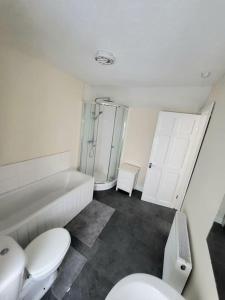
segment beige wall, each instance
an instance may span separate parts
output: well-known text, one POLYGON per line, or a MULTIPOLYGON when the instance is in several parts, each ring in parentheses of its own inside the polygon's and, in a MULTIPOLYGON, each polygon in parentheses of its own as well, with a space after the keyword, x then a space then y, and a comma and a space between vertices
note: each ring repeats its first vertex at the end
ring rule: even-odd
POLYGON ((214 300, 218 299, 210 258, 206 241, 207 236, 211 226, 225 193, 225 80, 223 79, 215 88, 211 98, 216 102, 215 108, 212 117, 194 172, 184 203, 183 210, 187 213, 191 239, 191 244, 193 259, 193 272, 184 294, 187 300, 214 300))
POLYGON ((1 47, 0 50, 0 165, 6 164, 69 150, 73 150, 73 162, 76 167, 78 163, 80 129, 81 117, 83 83, 58 70, 58 69, 39 60, 25 55, 9 48, 1 47))
POLYGON ((122 162, 127 162, 141 167, 141 170, 139 174, 137 185, 137 189, 142 189, 149 159, 154 133, 158 115, 158 111, 146 108, 138 108, 130 107, 128 113, 127 126, 126 131, 123 150, 122 157, 122 162))

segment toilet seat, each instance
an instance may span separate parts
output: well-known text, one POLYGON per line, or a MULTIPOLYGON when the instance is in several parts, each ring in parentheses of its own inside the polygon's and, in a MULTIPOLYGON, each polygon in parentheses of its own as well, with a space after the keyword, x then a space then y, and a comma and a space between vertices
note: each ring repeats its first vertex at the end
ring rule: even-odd
POLYGON ((33 278, 38 279, 45 276, 50 273, 56 270, 61 263, 70 245, 71 240, 69 232, 63 228, 54 228, 43 233, 34 239, 25 249, 25 253, 27 258, 27 262, 26 267, 29 273, 33 278))

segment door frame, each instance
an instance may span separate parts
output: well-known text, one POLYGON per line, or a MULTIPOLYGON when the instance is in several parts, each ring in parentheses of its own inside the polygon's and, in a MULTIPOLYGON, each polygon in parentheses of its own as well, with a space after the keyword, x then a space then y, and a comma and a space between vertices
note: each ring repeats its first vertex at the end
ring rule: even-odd
POLYGON ((187 192, 188 187, 191 180, 192 175, 194 171, 195 166, 197 162, 198 156, 201 149, 201 147, 204 141, 205 134, 206 134, 210 119, 214 108, 215 102, 213 102, 208 105, 202 109, 200 116, 198 132, 195 139, 196 139, 196 143, 193 143, 192 152, 192 154, 194 158, 192 162, 188 165, 185 171, 181 185, 183 184, 183 188, 184 189, 180 188, 180 195, 177 200, 174 204, 174 208, 178 210, 180 210, 187 192))
MULTIPOLYGON (((214 102, 209 105, 203 109, 201 114, 195 114, 198 121, 196 132, 194 138, 192 142, 192 145, 187 154, 187 156, 183 172, 182 173, 181 178, 178 183, 175 191, 174 195, 178 195, 173 200, 170 207, 180 210, 186 194, 191 177, 197 160, 200 149, 203 142, 204 138, 214 106, 214 102)), ((160 203, 149 201, 151 202, 160 205, 160 203)), ((150 155, 149 160, 150 162, 151 156, 151 152, 150 155)), ((181 113, 184 114, 185 116, 185 113, 181 113)), ((143 197, 142 200, 144 200, 143 197)), ((147 172, 146 175, 147 177, 147 172)))

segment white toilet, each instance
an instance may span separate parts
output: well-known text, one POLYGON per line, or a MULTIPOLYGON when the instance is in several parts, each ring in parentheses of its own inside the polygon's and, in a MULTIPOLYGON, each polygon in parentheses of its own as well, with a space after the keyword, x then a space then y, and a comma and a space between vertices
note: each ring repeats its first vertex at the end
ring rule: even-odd
POLYGON ((15 300, 19 299, 28 300, 40 300, 53 283, 57 276, 57 270, 69 248, 71 240, 69 232, 65 229, 61 228, 56 228, 46 231, 37 237, 23 250, 17 242, 12 238, 8 236, 0 236, 0 300, 15 300))
POLYGON ((184 300, 184 298, 172 287, 162 280, 154 276, 147 274, 137 273, 128 276, 119 281, 112 289, 108 295, 105 300, 139 300, 137 299, 146 300, 184 300))

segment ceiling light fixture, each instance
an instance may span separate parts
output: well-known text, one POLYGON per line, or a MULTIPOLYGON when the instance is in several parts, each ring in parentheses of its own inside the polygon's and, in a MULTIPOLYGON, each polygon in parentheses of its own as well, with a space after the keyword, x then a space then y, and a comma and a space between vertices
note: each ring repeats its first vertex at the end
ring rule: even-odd
POLYGON ((211 74, 211 72, 207 71, 209 72, 201 72, 201 78, 204 79, 209 78, 211 74))
POLYGON ((110 52, 102 50, 98 50, 100 51, 97 51, 95 58, 95 60, 99 63, 103 65, 111 65, 115 63, 115 59, 114 55, 110 52))

